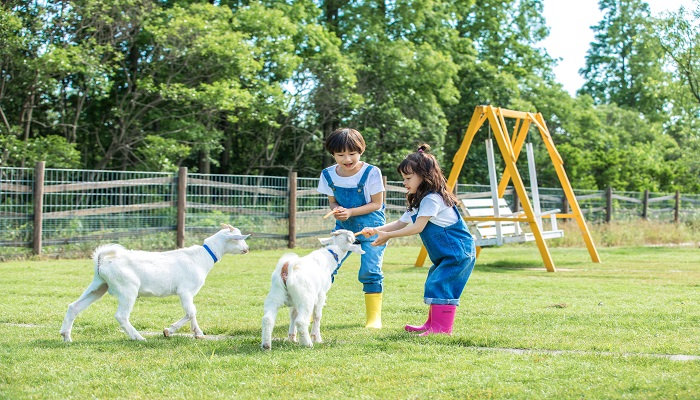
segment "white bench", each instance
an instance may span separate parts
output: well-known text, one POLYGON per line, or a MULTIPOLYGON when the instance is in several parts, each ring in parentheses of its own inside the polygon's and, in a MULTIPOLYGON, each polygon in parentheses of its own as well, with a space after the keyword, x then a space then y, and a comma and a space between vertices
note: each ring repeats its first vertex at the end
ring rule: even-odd
MULTIPOLYGON (((479 247, 498 246, 509 243, 527 242, 536 240, 534 234, 527 232, 523 232, 519 222, 516 218, 524 216, 524 212, 516 213, 512 212, 505 199, 501 198, 497 199, 498 208, 494 207, 494 201, 490 198, 478 198, 476 199, 462 199, 460 205, 466 222, 475 238, 475 245, 479 247), (468 217, 514 218, 510 221, 470 221, 468 217)), ((558 229, 556 214, 561 210, 555 209, 535 215, 544 239, 560 238, 564 236, 564 232, 558 229), (542 216, 550 216, 551 229, 544 230, 542 224, 542 216)))

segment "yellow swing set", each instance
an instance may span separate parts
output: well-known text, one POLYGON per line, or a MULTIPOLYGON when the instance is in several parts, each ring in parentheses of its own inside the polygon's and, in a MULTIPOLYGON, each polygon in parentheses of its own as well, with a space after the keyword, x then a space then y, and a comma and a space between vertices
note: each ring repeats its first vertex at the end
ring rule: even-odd
MULTIPOLYGON (((541 113, 522 112, 485 105, 476 107, 461 145, 453 159, 453 166, 447 180, 447 189, 453 191, 473 140, 479 130, 487 120, 503 159, 505 167, 496 186, 496 173, 491 140, 487 140, 487 151, 491 145, 489 156, 489 172, 492 190, 491 197, 491 210, 488 214, 462 216, 466 222, 479 223, 487 222, 494 223, 494 238, 476 238, 477 256, 480 252, 482 245, 501 245, 505 242, 516 242, 535 240, 547 271, 555 272, 555 266, 545 240, 549 237, 558 237, 542 231, 542 216, 546 214, 552 218, 552 225, 556 228, 556 219, 572 219, 576 221, 593 262, 600 263, 600 259, 570 183, 563 166, 563 161, 556 149, 541 113), (538 129, 545 145, 571 211, 567 213, 550 212, 542 214, 539 209, 539 195, 537 190, 533 156, 528 154, 531 188, 531 194, 536 204, 534 210, 516 164, 526 139, 529 128, 533 125, 538 129), (510 181, 522 206, 522 212, 517 214, 498 212, 503 207, 503 196, 510 181), (515 235, 504 240, 502 224, 515 225, 515 235), (519 222, 528 223, 532 233, 523 233, 519 231, 519 222), (515 120, 512 136, 508 133, 506 118, 515 120)), ((423 246, 415 263, 416 267, 423 266, 428 251, 423 246)), ((528 153, 532 151, 528 145, 528 153)))

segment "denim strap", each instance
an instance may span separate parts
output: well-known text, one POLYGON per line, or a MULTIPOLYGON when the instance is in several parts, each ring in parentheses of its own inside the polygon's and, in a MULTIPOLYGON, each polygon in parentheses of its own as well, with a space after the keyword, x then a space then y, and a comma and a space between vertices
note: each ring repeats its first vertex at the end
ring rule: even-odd
POLYGON ((369 172, 372 170, 373 166, 369 164, 365 171, 358 184, 358 189, 362 189, 364 186, 368 178, 369 172))
POLYGON ((329 172, 328 174, 328 169, 324 169, 322 172, 322 173, 326 180, 330 188, 334 191, 336 190, 335 186, 331 178, 329 172))

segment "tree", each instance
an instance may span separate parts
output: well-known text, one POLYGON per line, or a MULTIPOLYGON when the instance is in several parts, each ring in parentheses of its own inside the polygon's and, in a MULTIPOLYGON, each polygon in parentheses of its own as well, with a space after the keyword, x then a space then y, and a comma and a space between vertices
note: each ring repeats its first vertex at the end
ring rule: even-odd
POLYGON ((664 17, 657 19, 658 33, 657 37, 664 52, 671 58, 684 86, 693 97, 696 103, 700 105, 700 0, 695 0, 695 10, 691 13, 682 7, 676 12, 667 13, 664 17))
POLYGON ((627 109, 637 110, 653 121, 661 121, 666 119, 664 108, 667 102, 666 84, 669 80, 668 74, 664 69, 662 49, 656 44, 649 24, 651 17, 648 5, 642 0, 599 0, 599 6, 605 17, 593 28, 596 33, 594 41, 586 56, 586 65, 580 71, 586 81, 579 93, 591 95, 597 104, 615 104, 627 109))

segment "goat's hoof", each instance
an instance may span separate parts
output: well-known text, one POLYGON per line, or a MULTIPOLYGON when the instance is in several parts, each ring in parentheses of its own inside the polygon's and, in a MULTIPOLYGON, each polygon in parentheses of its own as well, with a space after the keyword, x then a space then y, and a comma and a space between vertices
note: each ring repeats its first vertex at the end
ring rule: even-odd
POLYGON ((203 334, 196 334, 194 335, 195 339, 204 339, 205 337, 205 335, 203 334))
POLYGON ((292 342, 297 343, 297 339, 296 335, 292 334, 291 333, 288 337, 288 340, 292 342))
POLYGON ((70 333, 61 333, 62 337, 63 337, 63 341, 66 343, 71 343, 72 341, 70 333))
POLYGON ((171 334, 168 328, 166 328, 163 330, 163 334, 165 338, 170 337, 171 334))
POLYGON ((271 349, 271 345, 269 344, 263 343, 261 346, 261 348, 265 350, 269 350, 271 349))

